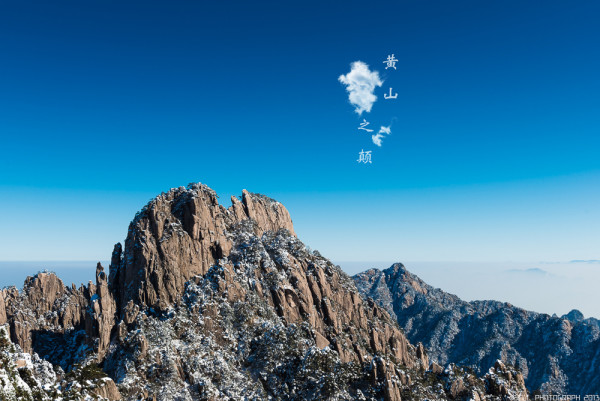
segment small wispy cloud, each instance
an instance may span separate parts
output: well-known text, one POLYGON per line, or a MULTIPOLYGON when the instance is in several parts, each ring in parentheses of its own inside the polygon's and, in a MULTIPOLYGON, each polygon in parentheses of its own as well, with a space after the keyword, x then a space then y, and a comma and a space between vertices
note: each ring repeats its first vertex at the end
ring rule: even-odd
POLYGON ((366 63, 359 61, 351 63, 351 70, 347 75, 342 75, 338 78, 341 83, 345 85, 349 95, 349 100, 351 104, 355 106, 355 112, 360 115, 364 112, 370 112, 377 98, 373 93, 376 87, 381 87, 383 83, 377 71, 371 71, 366 63))
POLYGON ((382 140, 385 134, 386 135, 390 135, 391 133, 391 126, 386 127, 382 126, 381 127, 377 134, 373 135, 372 136, 372 140, 374 144, 380 147, 382 146, 382 140))
POLYGON ((512 273, 526 274, 530 274, 542 276, 552 275, 545 270, 538 268, 530 268, 526 269, 510 269, 506 271, 512 273))

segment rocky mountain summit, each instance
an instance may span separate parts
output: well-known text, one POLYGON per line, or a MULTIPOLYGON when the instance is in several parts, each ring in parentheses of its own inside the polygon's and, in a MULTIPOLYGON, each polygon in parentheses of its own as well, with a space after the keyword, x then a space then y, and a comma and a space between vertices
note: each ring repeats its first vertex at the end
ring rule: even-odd
POLYGON ((430 361, 422 344, 412 345, 389 312, 361 295, 351 278, 317 252, 310 251, 295 235, 290 215, 283 205, 267 197, 244 191, 240 200, 233 196, 231 208, 220 206, 215 192, 201 183, 163 193, 147 204, 131 221, 125 245, 116 244, 108 271, 98 263, 95 282, 82 287, 66 286, 52 273, 40 273, 27 279, 22 291, 12 288, 2 290, 0 298, 0 399, 13 400, 362 400, 525 400, 528 396, 521 373, 499 361, 480 377, 452 363, 445 367, 430 361))
POLYGON ((517 367, 523 374, 528 389, 546 394, 600 394, 600 326, 598 320, 591 318, 585 319, 581 313, 575 310, 561 317, 527 311, 507 303, 492 301, 480 301, 466 302, 453 295, 432 287, 407 270, 402 264, 395 264, 383 271, 372 269, 352 277, 362 294, 374 300, 399 322, 411 342, 423 342, 432 359, 441 364, 454 363, 470 367, 479 373, 485 372, 499 360, 517 367))

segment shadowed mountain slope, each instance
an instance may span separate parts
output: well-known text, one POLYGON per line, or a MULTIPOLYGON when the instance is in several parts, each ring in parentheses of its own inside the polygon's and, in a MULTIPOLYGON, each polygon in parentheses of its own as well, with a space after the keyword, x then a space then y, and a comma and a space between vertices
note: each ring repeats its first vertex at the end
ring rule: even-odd
POLYGON ((598 319, 583 319, 581 312, 573 311, 561 318, 528 311, 509 304, 495 301, 480 301, 466 302, 453 295, 432 287, 407 270, 402 264, 395 264, 383 271, 374 269, 355 275, 354 280, 362 294, 374 300, 396 319, 411 342, 423 342, 430 356, 440 364, 454 363, 471 367, 480 373, 486 372, 499 359, 522 370, 527 388, 549 394, 599 394, 600 388, 600 332, 598 319))

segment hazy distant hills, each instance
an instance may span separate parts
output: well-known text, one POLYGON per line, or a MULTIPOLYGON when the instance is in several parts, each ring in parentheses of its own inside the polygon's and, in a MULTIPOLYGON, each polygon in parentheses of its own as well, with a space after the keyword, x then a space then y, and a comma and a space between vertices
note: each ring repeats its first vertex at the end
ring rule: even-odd
MULTIPOLYGON (((10 286, 22 287, 27 276, 31 276, 37 272, 48 271, 53 272, 58 276, 66 283, 86 283, 89 281, 95 281, 94 272, 90 267, 94 267, 97 261, 0 261, 0 288, 10 286)), ((102 261, 103 265, 108 265, 108 261, 102 261)))
POLYGON ((432 359, 444 364, 451 362, 472 367, 481 373, 493 366, 495 360, 500 359, 519 368, 523 372, 528 389, 557 394, 600 394, 600 334, 599 321, 592 318, 585 319, 579 311, 574 310, 561 317, 527 311, 507 303, 492 301, 480 301, 466 302, 456 296, 430 286, 406 270, 402 264, 395 264, 384 271, 374 269, 355 275, 354 280, 363 295, 370 297, 395 317, 411 342, 422 342, 428 350, 432 359))

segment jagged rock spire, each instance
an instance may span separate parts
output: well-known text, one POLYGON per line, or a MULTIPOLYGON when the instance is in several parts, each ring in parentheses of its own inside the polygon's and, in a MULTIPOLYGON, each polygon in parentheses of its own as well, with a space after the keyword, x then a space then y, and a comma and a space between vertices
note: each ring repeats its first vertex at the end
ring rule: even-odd
POLYGON ((96 283, 95 287, 89 286, 92 294, 89 301, 89 306, 87 309, 85 326, 88 342, 94 346, 100 361, 103 359, 111 340, 111 334, 115 324, 117 310, 115 301, 113 295, 109 290, 108 279, 100 262, 98 262, 96 269, 96 283))

